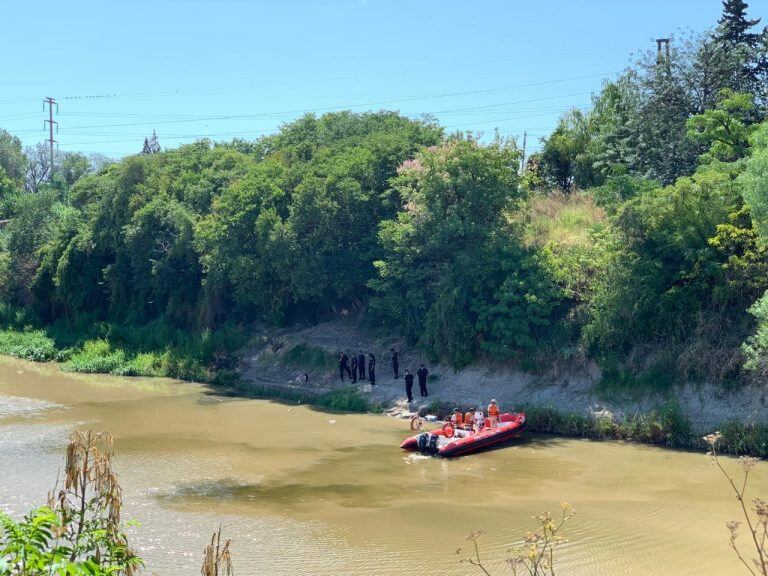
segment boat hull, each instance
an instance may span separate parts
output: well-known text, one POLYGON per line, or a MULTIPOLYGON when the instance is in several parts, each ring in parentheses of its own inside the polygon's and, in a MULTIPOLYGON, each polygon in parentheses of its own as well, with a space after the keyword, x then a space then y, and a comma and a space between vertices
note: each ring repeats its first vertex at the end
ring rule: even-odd
MULTIPOLYGON (((517 436, 528 427, 524 413, 505 413, 500 416, 499 425, 493 429, 487 429, 480 432, 468 434, 464 437, 452 439, 446 443, 443 439, 445 435, 442 429, 425 432, 431 436, 437 436, 439 441, 435 450, 431 452, 433 455, 450 458, 477 452, 507 441, 517 436)), ((401 449, 409 451, 419 451, 419 437, 424 433, 420 433, 405 440, 401 445, 401 449)))

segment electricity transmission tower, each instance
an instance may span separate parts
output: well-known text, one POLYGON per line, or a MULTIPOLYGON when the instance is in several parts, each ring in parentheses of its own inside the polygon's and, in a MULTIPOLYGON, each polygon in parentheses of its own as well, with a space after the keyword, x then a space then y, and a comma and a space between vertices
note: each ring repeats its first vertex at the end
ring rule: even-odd
POLYGON ((56 140, 54 140, 54 124, 56 124, 56 131, 58 134, 58 122, 53 120, 53 108, 54 104, 58 115, 58 105, 54 98, 50 97, 46 97, 43 102, 43 110, 45 110, 45 105, 48 104, 49 115, 49 119, 44 120, 44 128, 47 123, 49 130, 50 160, 50 165, 49 178, 50 182, 53 182, 54 170, 54 143, 58 144, 56 140))

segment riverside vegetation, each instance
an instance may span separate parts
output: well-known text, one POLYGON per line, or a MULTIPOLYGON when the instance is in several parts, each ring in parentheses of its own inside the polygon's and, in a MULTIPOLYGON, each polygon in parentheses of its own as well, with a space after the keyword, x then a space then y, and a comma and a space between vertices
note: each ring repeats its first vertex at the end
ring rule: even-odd
MULTIPOLYGON (((663 389, 685 382, 716 382, 725 387, 766 386, 768 360, 768 33, 747 17, 744 2, 729 0, 715 29, 673 40, 669 56, 646 53, 594 95, 590 111, 571 110, 520 171, 521 153, 514 141, 445 131, 432 119, 413 120, 390 111, 307 115, 256 141, 199 142, 163 152, 155 145, 115 163, 70 152, 58 155, 55 166, 7 132, 0 130, 0 352, 39 361, 59 360, 67 370, 135 375, 165 375, 207 381, 222 379, 235 365, 234 352, 247 343, 254 322, 283 325, 351 314, 370 326, 394 331, 430 356, 460 367, 479 361, 513 363, 532 371, 554 363, 596 361, 603 367, 603 389, 663 389)), ((766 431, 758 427, 751 442, 766 454, 766 431)))

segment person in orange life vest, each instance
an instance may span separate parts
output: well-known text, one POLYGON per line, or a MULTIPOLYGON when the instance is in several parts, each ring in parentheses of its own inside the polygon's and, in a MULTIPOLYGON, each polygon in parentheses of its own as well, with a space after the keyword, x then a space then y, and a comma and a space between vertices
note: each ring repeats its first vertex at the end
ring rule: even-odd
POLYGON ((471 431, 474 430, 474 414, 473 410, 468 410, 464 415, 464 425, 466 429, 471 431))
POLYGON ((464 427, 464 423, 463 416, 459 408, 458 407, 454 409, 454 412, 451 418, 451 422, 455 429, 461 429, 464 427))
POLYGON ((489 426, 491 428, 496 428, 498 424, 499 416, 500 411, 499 410, 496 399, 492 399, 490 404, 487 410, 488 414, 489 426))

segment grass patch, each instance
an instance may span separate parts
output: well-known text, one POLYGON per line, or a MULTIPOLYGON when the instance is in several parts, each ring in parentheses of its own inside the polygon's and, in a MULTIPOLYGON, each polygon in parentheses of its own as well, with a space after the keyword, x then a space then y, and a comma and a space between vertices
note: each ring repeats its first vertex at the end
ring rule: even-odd
POLYGON ((639 397, 649 393, 666 394, 671 391, 677 379, 677 372, 672 362, 660 361, 653 364, 638 374, 631 370, 623 367, 616 360, 605 360, 601 363, 602 376, 596 387, 596 392, 605 398, 611 398, 619 394, 628 395, 632 397, 639 397))
POLYGON ((432 400, 426 409, 426 414, 436 415, 440 414, 441 408, 441 403, 437 400, 432 400))
POLYGON ((324 393, 316 397, 311 403, 315 406, 336 411, 361 413, 374 411, 374 406, 366 398, 353 388, 345 388, 324 393))
POLYGON ((579 192, 568 194, 554 192, 549 194, 535 196, 531 201, 530 205, 528 234, 530 243, 538 246, 553 245, 565 248, 591 246, 593 242, 590 232, 594 226, 604 222, 606 216, 604 210, 595 203, 593 198, 589 193, 579 192))
POLYGON ((633 415, 618 423, 606 415, 593 417, 578 413, 563 413, 551 408, 530 407, 524 408, 529 426, 532 431, 579 437, 606 439, 619 439, 670 446, 690 446, 695 438, 690 423, 675 403, 669 402, 658 409, 633 415))
POLYGON ((282 363, 292 366, 302 368, 306 370, 315 369, 333 369, 335 365, 336 360, 332 354, 321 347, 301 343, 295 345, 289 350, 282 355, 282 363))
POLYGON ((280 401, 295 404, 303 404, 320 409, 337 412, 368 413, 379 413, 383 411, 383 405, 371 402, 354 387, 347 387, 322 393, 296 388, 289 388, 278 386, 262 385, 255 387, 245 382, 234 382, 225 386, 236 395, 280 401))

